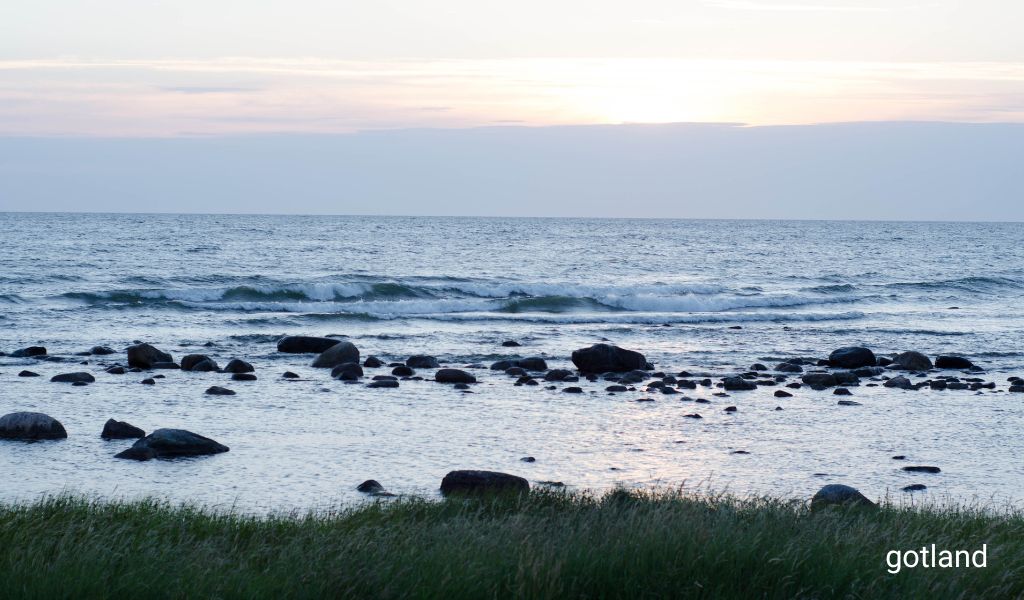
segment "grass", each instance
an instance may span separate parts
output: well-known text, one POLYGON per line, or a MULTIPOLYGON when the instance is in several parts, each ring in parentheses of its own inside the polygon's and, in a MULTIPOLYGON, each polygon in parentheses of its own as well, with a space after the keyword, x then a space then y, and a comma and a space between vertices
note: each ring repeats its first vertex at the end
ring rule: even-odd
POLYGON ((604 496, 535 492, 520 498, 432 501, 412 499, 363 505, 305 515, 245 516, 153 501, 107 502, 71 496, 52 497, 30 504, 0 506, 0 598, 296 598, 319 597, 396 598, 650 598, 673 597, 714 598, 1012 598, 1024 596, 1024 515, 1011 511, 998 514, 977 508, 916 508, 888 506, 878 511, 836 509, 811 513, 804 505, 772 499, 739 499, 727 496, 695 497, 673 492, 643 493, 617 491, 604 496), (886 572, 886 551, 917 548, 934 543, 941 549, 977 549, 988 544, 987 569, 905 569, 896 576, 886 572))

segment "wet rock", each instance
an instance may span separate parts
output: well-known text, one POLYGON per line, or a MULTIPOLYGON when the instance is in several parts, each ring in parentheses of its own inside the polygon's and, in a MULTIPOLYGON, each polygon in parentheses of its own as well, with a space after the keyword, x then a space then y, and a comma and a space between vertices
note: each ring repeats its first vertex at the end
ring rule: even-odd
POLYGON ((624 372, 634 370, 644 370, 647 366, 647 361, 641 353, 606 344, 596 344, 588 348, 579 349, 573 352, 571 357, 574 364, 581 372, 595 373, 614 372, 624 372))
POLYGON ((367 480, 357 486, 357 491, 369 494, 378 494, 386 491, 384 488, 378 481, 370 479, 372 480, 367 480))
POLYGON ((929 382, 929 387, 934 390, 943 390, 947 389, 948 383, 942 380, 934 380, 929 382))
POLYGON ((442 383, 448 383, 463 384, 476 383, 476 377, 468 372, 462 370, 449 368, 445 368, 438 370, 435 374, 435 381, 442 383))
POLYGON ((352 362, 339 365, 333 368, 331 372, 331 377, 337 379, 344 381, 354 381, 362 377, 364 373, 362 368, 358 363, 352 362))
POLYGON ((730 413, 735 412, 738 410, 736 406, 729 406, 724 409, 724 412, 728 412, 730 413))
POLYGON ((526 358, 516 359, 513 366, 516 366, 531 371, 543 371, 548 369, 548 365, 544 359, 539 357, 528 357, 526 358))
POLYGON ((116 351, 106 346, 95 346, 90 349, 90 354, 95 355, 108 355, 115 354, 116 351))
POLYGON ((181 369, 179 365, 173 362, 158 362, 152 364, 150 368, 156 370, 174 370, 181 369))
POLYGON ((569 377, 573 376, 573 372, 563 369, 552 369, 545 374, 544 379, 546 381, 561 381, 569 377))
POLYGON ((689 414, 683 415, 683 418, 697 419, 701 419, 703 418, 700 414, 696 413, 693 413, 689 414))
POLYGON ((510 367, 504 371, 506 375, 511 376, 518 377, 527 375, 527 371, 520 367, 510 367))
POLYGON ((358 363, 360 358, 360 353, 356 346, 350 342, 346 341, 336 341, 336 343, 320 354, 313 362, 311 366, 315 368, 332 368, 347 363, 358 363))
POLYGON ((923 484, 913 484, 902 487, 902 491, 908 492, 917 491, 922 491, 927 489, 927 486, 923 484))
POLYGON ((754 364, 750 366, 750 370, 755 371, 766 371, 769 369, 764 364, 758 363, 754 363, 754 364))
POLYGON ((218 366, 216 362, 208 356, 203 354, 189 354, 181 358, 180 367, 182 371, 191 371, 195 370, 202 371, 214 371, 218 370, 218 366), (195 368, 202 363, 206 363, 200 369, 195 368))
POLYGON ((144 369, 152 369, 155 365, 163 363, 173 363, 173 359, 170 354, 163 352, 151 345, 144 343, 140 343, 127 348, 127 361, 129 366, 144 369))
POLYGON ((860 403, 855 401, 847 400, 841 400, 837 402, 838 407, 839 406, 859 406, 862 404, 860 403))
POLYGON ((12 352, 9 356, 16 358, 26 358, 42 356, 47 356, 47 348, 40 346, 31 346, 25 348, 19 349, 12 352))
POLYGON ((35 412, 16 412, 7 414, 0 418, 0 439, 19 440, 42 440, 63 439, 68 437, 66 431, 60 422, 46 414, 35 412))
POLYGON ((399 388, 399 381, 392 379, 383 379, 381 380, 375 380, 370 383, 365 387, 369 388, 399 388))
POLYGON ((723 379, 723 388, 730 391, 736 391, 753 390, 757 388, 757 384, 751 381, 749 381, 741 377, 727 377, 723 379))
POLYGON ((520 343, 514 340, 506 340, 501 343, 501 346, 506 347, 520 347, 521 345, 520 343))
POLYGON ((898 376, 889 380, 884 383, 884 387, 893 388, 908 389, 912 387, 912 384, 909 379, 903 376, 898 376))
POLYGON ((289 379, 297 379, 301 376, 295 373, 290 371, 287 371, 282 374, 282 378, 289 379))
MULTIPOLYGON (((1016 385, 1011 385, 1008 389, 1009 392, 1016 393, 1024 393, 1024 384, 1014 384, 1016 385)), ((952 389, 952 384, 950 384, 950 388, 952 389)))
POLYGON ((823 487, 811 498, 811 510, 819 510, 834 506, 847 507, 877 508, 877 505, 866 497, 860 492, 854 488, 846 485, 838 484, 831 484, 823 487))
POLYGON ((891 457, 894 460, 905 460, 907 456, 903 455, 895 455, 891 457))
POLYGON ((849 372, 856 377, 862 377, 866 378, 873 377, 880 375, 884 372, 884 369, 880 367, 862 367, 849 372))
POLYGON ((236 374, 249 373, 253 373, 255 370, 251 364, 238 358, 230 360, 224 368, 224 372, 236 374))
POLYGON ((410 367, 405 365, 401 365, 392 369, 391 374, 400 377, 408 377, 414 375, 415 371, 410 367))
POLYGON ((383 362, 378 357, 371 355, 366 358, 363 364, 364 367, 369 368, 378 368, 383 366, 383 362))
POLYGON ((231 379, 234 381, 255 381, 259 378, 253 373, 233 373, 231 379))
POLYGON ((468 470, 458 470, 447 473, 441 483, 440 489, 442 494, 446 496, 460 494, 472 495, 502 493, 522 494, 529 492, 529 484, 527 480, 521 477, 504 473, 488 471, 468 470))
POLYGON ((145 437, 145 431, 124 421, 117 421, 113 419, 108 419, 104 425, 101 435, 102 439, 133 439, 145 437))
POLYGON ((41 376, 37 373, 27 370, 23 370, 18 373, 19 378, 20 377, 38 377, 41 376))
POLYGON ((578 394, 583 393, 583 392, 582 388, 574 386, 569 386, 571 387, 567 387, 562 390, 563 393, 569 393, 578 394))
POLYGON ((925 371, 932 368, 932 361, 922 353, 914 351, 908 351, 895 356, 892 363, 902 369, 916 371, 925 371))
POLYGON ((877 361, 875 355, 870 349, 863 347, 843 347, 832 352, 829 357, 828 362, 829 366, 851 369, 867 366, 875 366, 877 361))
POLYGON ((780 398, 785 397, 791 397, 794 395, 784 390, 776 390, 773 395, 780 398))
POLYGON ((960 356, 948 355, 941 355, 937 357, 934 367, 941 369, 969 369, 975 365, 968 359, 960 356))
POLYGON ((811 386, 828 387, 835 387, 838 383, 835 376, 831 373, 817 372, 811 372, 803 375, 801 379, 803 383, 811 386))
POLYGON ((428 369, 435 368, 440 368, 440 363, 435 357, 427 355, 413 355, 408 358, 405 363, 407 367, 428 369))
POLYGON ((324 352, 341 341, 341 340, 330 338, 306 336, 286 336, 278 341, 277 346, 278 352, 287 353, 313 353, 320 354, 324 352))
POLYGON ((775 370, 781 372, 795 373, 799 373, 803 371, 803 369, 801 365, 786 362, 776 365, 775 370))
POLYGON ((155 385, 155 379, 151 378, 145 378, 147 379, 143 379, 140 383, 144 385, 155 385))
POLYGON ((211 395, 226 396, 230 395, 234 395, 237 393, 234 391, 223 387, 217 386, 210 386, 205 392, 206 394, 211 395))
POLYGON ((105 372, 109 374, 121 375, 126 373, 126 369, 122 366, 116 365, 108 368, 105 372))
POLYGON ((213 440, 186 430, 176 429, 159 429, 140 439, 128 449, 116 455, 115 458, 138 460, 143 461, 155 458, 168 459, 181 457, 209 455, 227 452, 229 448, 213 440))
POLYGON ((91 383, 95 382, 95 378, 92 374, 85 372, 75 372, 73 373, 66 373, 53 376, 50 381, 52 382, 65 383, 91 383))
POLYGON ((836 388, 833 392, 834 395, 848 396, 852 394, 849 389, 843 388, 836 388))
POLYGON ((906 466, 901 469, 907 472, 930 473, 940 473, 941 471, 940 467, 930 466, 906 466))

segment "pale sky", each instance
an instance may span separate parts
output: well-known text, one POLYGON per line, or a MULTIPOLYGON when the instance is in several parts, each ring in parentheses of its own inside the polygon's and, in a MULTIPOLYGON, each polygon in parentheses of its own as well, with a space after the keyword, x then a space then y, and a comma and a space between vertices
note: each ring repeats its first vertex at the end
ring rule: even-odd
POLYGON ((893 120, 976 122, 1024 122, 1024 3, 1017 0, 648 0, 524 0, 348 1, 328 0, 6 0, 0 4, 0 136, 75 136, 154 137, 268 133, 333 133, 398 128, 683 122, 725 122, 767 125, 893 120))

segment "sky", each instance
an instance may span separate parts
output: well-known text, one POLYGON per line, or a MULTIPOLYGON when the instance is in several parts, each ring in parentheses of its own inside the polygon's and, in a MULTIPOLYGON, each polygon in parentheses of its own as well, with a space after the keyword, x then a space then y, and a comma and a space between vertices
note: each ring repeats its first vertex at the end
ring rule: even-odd
MULTIPOLYGON (((521 0, 517 2, 466 0, 348 2, 335 0, 6 0, 0 4, 0 136, 6 157, 32 153, 39 164, 0 163, 0 171, 18 179, 45 172, 60 177, 66 167, 46 157, 63 155, 71 138, 104 146, 109 139, 165 141, 139 146, 138 151, 158 153, 174 140, 259 139, 266 154, 284 151, 288 135, 305 142, 303 153, 339 152, 318 142, 323 135, 351 136, 341 146, 368 141, 370 132, 388 131, 393 153, 418 144, 422 130, 551 127, 587 138, 577 129, 559 127, 678 123, 721 123, 795 133, 828 123, 913 122, 995 124, 1014 134, 1024 122, 1024 3, 1016 0, 692 0, 521 0)), ((0 209, 17 210, 25 200, 11 195, 14 184, 0 184, 0 209)), ((880 146, 905 133, 896 125, 878 133, 880 146)), ((342 198, 334 205, 313 205, 314 212, 352 211, 342 198)), ((396 198, 381 210, 405 214, 413 207, 396 198)), ((86 211, 110 200, 81 195, 79 206, 86 211)), ((442 140, 462 148, 476 137, 451 135, 442 140)), ((37 206, 63 206, 67 200, 35 196, 37 206)), ((280 171, 280 177, 305 193, 298 176, 280 171)), ((666 127, 671 134, 693 139, 693 129, 666 127)), ((100 173, 120 173, 121 165, 96 166, 100 173)), ((558 211, 584 211, 571 198, 558 211)), ((740 154, 749 139, 728 138, 740 154)), ((660 195, 660 180, 651 180, 647 192, 660 195)), ((245 211, 235 200, 223 212, 245 211)))

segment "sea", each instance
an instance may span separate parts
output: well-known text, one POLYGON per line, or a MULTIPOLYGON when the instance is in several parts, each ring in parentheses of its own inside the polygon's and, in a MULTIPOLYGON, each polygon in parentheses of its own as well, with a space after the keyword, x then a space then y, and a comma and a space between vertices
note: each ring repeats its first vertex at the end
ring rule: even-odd
POLYGON ((861 222, 806 221, 0 213, 0 352, 0 413, 39 410, 62 421, 70 437, 58 442, 0 442, 0 501, 19 502, 64 492, 107 498, 149 497, 245 512, 302 511, 369 501, 355 486, 371 478, 399 496, 437 497, 440 479, 451 469, 484 469, 519 474, 535 485, 595 494, 616 487, 807 498, 827 482, 853 485, 872 498, 902 503, 943 502, 1019 505, 1024 498, 1024 394, 1007 393, 1007 377, 1024 374, 1024 225, 1017 223, 861 222), (658 371, 716 378, 798 357, 816 360, 838 347, 863 344, 882 356, 910 350, 970 357, 997 390, 900 390, 864 385, 850 388, 857 405, 840 407, 830 390, 793 389, 793 398, 775 398, 773 386, 722 396, 719 388, 701 386, 673 396, 638 390, 609 394, 606 381, 573 383, 584 393, 564 394, 564 384, 525 386, 487 365, 505 359, 540 355, 554 368, 572 368, 571 351, 602 341, 642 352, 658 371), (286 335, 340 336, 389 363, 422 353, 476 374, 479 382, 466 391, 433 382, 429 368, 392 390, 347 384, 310 365, 314 356, 278 353, 275 341, 286 335), (103 441, 99 433, 109 417, 150 430, 165 427, 188 429, 229 446, 231 452, 202 458, 137 462, 112 458, 132 441, 103 441), (150 373, 107 374, 106 366, 125 362, 124 348, 141 340, 173 354, 207 353, 222 365, 236 357, 254 364, 258 381, 234 382, 226 374, 162 371, 156 385, 139 385, 150 373), (57 372, 92 372, 98 381, 80 388, 48 381, 57 372), (12 350, 43 345, 52 359, 10 357, 12 350), (941 474, 907 473, 906 465, 939 466, 941 474), (232 388, 235 396, 207 396, 211 384, 232 388), (97 344, 117 350, 110 356, 82 355, 97 344), (909 484, 926 484, 924 492, 903 492, 909 484), (18 377, 24 368, 43 376, 18 377))

